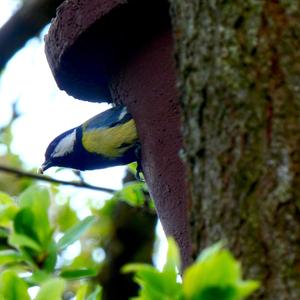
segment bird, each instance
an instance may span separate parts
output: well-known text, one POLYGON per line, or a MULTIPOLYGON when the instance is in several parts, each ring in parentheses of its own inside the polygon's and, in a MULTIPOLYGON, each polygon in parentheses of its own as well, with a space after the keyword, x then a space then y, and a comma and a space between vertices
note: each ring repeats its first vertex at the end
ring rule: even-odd
POLYGON ((140 174, 142 171, 140 156, 140 144, 134 119, 127 109, 125 105, 118 105, 98 114, 77 127, 67 130, 55 138, 48 146, 45 153, 45 160, 38 171, 41 175, 48 169, 52 167, 66 167, 82 171, 100 169, 121 165, 125 165, 135 161, 138 161, 136 177, 140 180, 140 174))

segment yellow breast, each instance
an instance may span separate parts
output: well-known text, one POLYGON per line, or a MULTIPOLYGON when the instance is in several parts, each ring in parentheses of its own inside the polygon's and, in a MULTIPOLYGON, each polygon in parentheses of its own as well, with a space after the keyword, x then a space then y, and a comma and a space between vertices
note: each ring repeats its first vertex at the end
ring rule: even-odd
POLYGON ((85 131, 83 126, 83 131, 82 142, 83 146, 87 151, 99 154, 104 156, 108 158, 116 158, 122 156, 129 148, 133 146, 138 139, 137 132, 134 120, 132 119, 126 123, 110 128, 103 128, 92 130, 85 131))

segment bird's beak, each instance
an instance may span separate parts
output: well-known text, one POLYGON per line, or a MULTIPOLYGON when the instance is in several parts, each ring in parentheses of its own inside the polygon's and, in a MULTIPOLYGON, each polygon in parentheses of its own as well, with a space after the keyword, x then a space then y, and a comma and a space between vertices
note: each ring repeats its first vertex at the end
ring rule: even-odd
POLYGON ((43 174, 44 172, 45 171, 51 167, 52 165, 53 164, 49 161, 45 161, 38 170, 38 174, 43 174))

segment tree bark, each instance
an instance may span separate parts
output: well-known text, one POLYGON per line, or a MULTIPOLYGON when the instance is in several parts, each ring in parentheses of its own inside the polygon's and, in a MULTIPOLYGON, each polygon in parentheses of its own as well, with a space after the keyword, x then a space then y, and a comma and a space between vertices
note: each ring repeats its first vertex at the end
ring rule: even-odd
POLYGON ((203 248, 221 239, 225 240, 236 256, 241 259, 245 277, 259 279, 263 286, 251 299, 300 299, 300 114, 300 1, 278 0, 265 0, 257 1, 243 0, 233 1, 209 0, 205 1, 193 0, 186 1, 170 0, 176 46, 176 57, 181 99, 185 148, 183 157, 188 167, 188 179, 192 201, 190 212, 190 225, 195 256, 203 248))

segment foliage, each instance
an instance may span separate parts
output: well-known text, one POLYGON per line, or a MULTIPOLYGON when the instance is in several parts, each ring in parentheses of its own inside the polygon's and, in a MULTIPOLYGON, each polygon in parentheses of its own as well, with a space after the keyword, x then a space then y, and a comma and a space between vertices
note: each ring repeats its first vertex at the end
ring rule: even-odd
POLYGON ((154 211, 154 204, 153 200, 149 197, 149 193, 147 189, 147 188, 143 182, 139 182, 133 181, 135 182, 130 182, 125 184, 121 190, 116 192, 113 198, 113 199, 117 201, 121 200, 124 201, 130 205, 136 207, 148 207, 152 210, 154 211))
POLYGON ((74 296, 76 300, 99 300, 101 296, 101 288, 94 279, 99 274, 103 262, 94 259, 94 252, 98 250, 110 240, 115 231, 113 216, 118 203, 121 199, 133 206, 142 207, 147 200, 144 195, 144 184, 134 182, 128 183, 109 200, 105 204, 100 210, 89 206, 92 215, 80 220, 68 201, 61 205, 57 205, 56 197, 60 197, 57 188, 38 185, 33 185, 26 189, 18 197, 13 197, 4 192, 0 192, 0 273, 0 300, 31 299, 29 291, 30 287, 40 287, 39 291, 35 299, 41 300, 46 299, 61 299, 67 293, 74 296), (80 253, 74 258, 68 258, 68 247, 80 242, 80 253))
MULTIPOLYGON (((13 107, 13 114, 10 121, 6 126, 0 127, 0 165, 12 167, 22 169, 23 163, 18 155, 13 153, 11 145, 13 140, 12 129, 12 125, 19 115, 16 111, 15 104, 13 107)), ((3 191, 11 195, 17 195, 25 189, 31 184, 32 184, 32 180, 27 178, 19 178, 16 181, 16 176, 8 173, 0 172, 0 191, 3 191)))
MULTIPOLYGON (((52 299, 56 300, 62 299, 62 295, 68 290, 72 292, 76 300, 96 300, 101 298, 101 287, 90 280, 98 274, 100 265, 94 262, 89 263, 89 259, 85 255, 91 256, 92 249, 88 247, 86 254, 84 251, 71 262, 62 259, 62 255, 70 245, 86 236, 103 239, 107 238, 112 230, 111 216, 114 208, 119 199, 127 197, 129 203, 141 205, 141 194, 137 189, 138 185, 126 186, 109 201, 96 214, 102 218, 92 215, 80 220, 68 205, 64 204, 56 216, 62 216, 60 220, 56 219, 57 224, 55 228, 49 214, 49 208, 55 197, 55 190, 35 185, 28 188, 15 199, 4 193, 0 193, 0 236, 5 242, 1 243, 0 254, 0 267, 2 271, 0 278, 0 300, 30 299, 29 288, 35 286, 40 287, 36 300, 52 299), (69 216, 72 222, 62 220, 69 216)), ((230 300, 239 300, 245 298, 258 288, 258 283, 254 281, 242 281, 241 276, 241 267, 228 250, 224 249, 221 244, 214 245, 201 253, 196 262, 185 271, 181 282, 179 281, 180 257, 177 246, 173 240, 169 238, 169 245, 167 259, 162 271, 145 264, 130 264, 124 267, 125 272, 135 272, 135 280, 141 287, 139 296, 133 299, 148 300, 156 299, 201 300, 211 300, 215 299, 230 300)))
MULTIPOLYGON (((71 227, 66 229, 64 233, 60 232, 61 237, 58 239, 58 233, 52 224, 48 214, 50 205, 53 202, 54 194, 49 188, 34 185, 28 188, 15 199, 4 193, 0 193, 0 226, 2 230, 2 237, 4 242, 1 243, 0 255, 0 267, 3 271, 0 278, 0 299, 10 300, 17 299, 30 299, 28 289, 33 286, 39 286, 40 288, 35 300, 53 299, 52 300, 60 299, 67 286, 67 281, 88 278, 96 275, 98 266, 95 262, 94 268, 70 268, 62 259, 61 255, 71 244, 80 239, 80 237, 92 227, 96 221, 96 216, 89 216, 81 220, 77 220, 76 224, 71 227)), ((78 288, 78 299, 93 299, 99 299, 100 295, 100 288, 96 286, 91 290, 89 282, 81 282, 78 288), (85 295, 85 298, 83 298, 79 295, 85 295)))
POLYGON ((241 269, 240 264, 236 261, 228 250, 224 249, 220 243, 208 248, 201 253, 195 263, 185 270, 181 283, 178 279, 177 270, 180 269, 180 261, 178 248, 173 239, 169 238, 168 242, 169 246, 166 264, 161 272, 154 267, 144 264, 130 264, 124 267, 124 272, 135 272, 135 280, 141 287, 139 296, 133 299, 140 300, 170 299, 187 300, 239 300, 244 299, 260 286, 257 281, 243 281, 241 278, 241 269))

